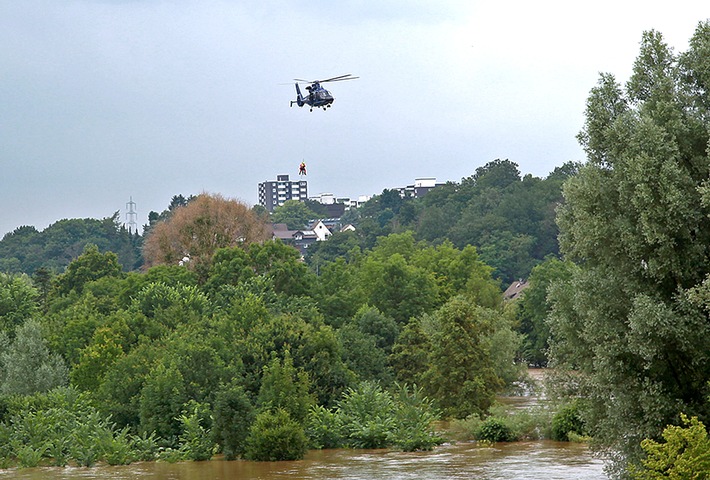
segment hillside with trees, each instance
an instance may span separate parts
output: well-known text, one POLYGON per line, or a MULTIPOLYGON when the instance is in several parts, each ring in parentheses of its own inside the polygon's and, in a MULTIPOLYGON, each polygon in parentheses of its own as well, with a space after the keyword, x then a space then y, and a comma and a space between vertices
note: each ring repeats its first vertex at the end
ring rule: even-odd
POLYGON ((38 270, 61 273, 71 261, 79 256, 88 244, 96 245, 103 251, 110 251, 116 254, 127 271, 134 270, 142 266, 142 237, 136 232, 129 232, 120 221, 118 211, 111 216, 101 219, 66 219, 57 221, 41 231, 31 226, 22 226, 7 234, 0 241, 0 272, 32 274, 38 270))
POLYGON ((342 223, 353 223, 357 228, 357 232, 345 234, 339 239, 336 234, 327 242, 322 242, 314 246, 307 259, 310 264, 333 260, 356 245, 363 249, 372 248, 378 237, 409 231, 413 232, 416 239, 434 245, 450 242, 458 248, 475 246, 483 261, 494 268, 494 276, 507 284, 519 278, 526 278, 534 266, 542 262, 548 255, 557 256, 559 252, 557 241, 558 230, 555 220, 555 209, 562 201, 562 183, 579 170, 579 164, 569 163, 557 168, 543 179, 529 175, 521 176, 517 164, 508 160, 496 160, 477 168, 475 174, 458 182, 450 182, 436 187, 420 198, 404 197, 396 190, 385 190, 357 209, 347 212, 342 223))
MULTIPOLYGON (((386 189, 359 208, 347 211, 340 222, 356 225, 356 233, 334 235, 329 241, 313 245, 306 260, 313 268, 347 254, 355 245, 363 251, 373 247, 379 237, 411 231, 417 241, 423 241, 430 245, 438 245, 448 241, 460 249, 470 245, 475 246, 484 261, 494 267, 494 276, 507 284, 518 278, 526 278, 534 266, 540 263, 549 255, 558 256, 557 227, 554 220, 556 207, 562 200, 561 186, 564 181, 578 170, 579 164, 569 163, 557 168, 543 179, 527 175, 521 177, 517 164, 508 160, 495 160, 477 169, 473 176, 438 186, 421 198, 402 197, 398 191, 386 189)), ((124 269, 130 271, 152 265, 151 259, 161 251, 177 263, 185 257, 174 246, 169 248, 165 235, 179 235, 179 232, 165 232, 167 221, 175 214, 205 195, 180 195, 173 196, 167 208, 159 213, 151 210, 142 234, 128 232, 120 222, 118 212, 102 220, 88 219, 67 219, 58 221, 41 232, 30 226, 20 227, 0 240, 0 272, 32 274, 39 269, 58 274, 91 243, 102 251, 111 251, 117 254, 124 269)), ((289 201, 269 215, 263 208, 253 207, 254 222, 286 223, 291 230, 305 228, 310 220, 323 217, 327 212, 325 206, 310 200, 305 202, 289 201)))

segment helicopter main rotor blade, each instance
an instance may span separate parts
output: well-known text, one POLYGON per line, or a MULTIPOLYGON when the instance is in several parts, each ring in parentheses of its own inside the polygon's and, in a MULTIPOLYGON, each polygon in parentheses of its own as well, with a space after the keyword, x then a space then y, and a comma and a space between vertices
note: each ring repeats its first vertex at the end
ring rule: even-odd
POLYGON ((357 79, 361 77, 350 77, 348 78, 344 78, 333 80, 327 80, 320 83, 328 82, 332 82, 348 80, 357 79))
POLYGON ((314 80, 296 79, 292 79, 295 81, 301 83, 313 84, 314 83, 322 83, 329 82, 356 79, 360 77, 355 77, 350 74, 343 75, 334 77, 322 80, 314 80))
POLYGON ((345 75, 338 76, 323 80, 319 81, 322 83, 336 81, 337 81, 356 79, 360 77, 353 77, 352 74, 347 74, 345 75))

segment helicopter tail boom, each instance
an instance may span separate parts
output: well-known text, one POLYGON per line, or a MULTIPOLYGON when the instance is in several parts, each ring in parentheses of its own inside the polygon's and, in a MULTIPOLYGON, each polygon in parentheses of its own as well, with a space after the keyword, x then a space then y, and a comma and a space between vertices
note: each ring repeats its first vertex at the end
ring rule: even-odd
POLYGON ((291 101, 291 107, 295 102, 301 108, 304 104, 304 100, 298 84, 296 82, 295 86, 297 94, 297 98, 295 101, 291 101))

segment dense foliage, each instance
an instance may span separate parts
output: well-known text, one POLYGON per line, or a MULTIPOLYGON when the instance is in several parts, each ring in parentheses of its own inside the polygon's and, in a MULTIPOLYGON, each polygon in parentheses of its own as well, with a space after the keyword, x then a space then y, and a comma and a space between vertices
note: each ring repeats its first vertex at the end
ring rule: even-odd
MULTIPOLYGON (((61 274, 51 277, 46 295, 41 295, 37 282, 24 275, 4 275, 0 284, 0 341, 4 347, 0 362, 0 408, 0 434, 11 439, 3 454, 3 463, 29 463, 28 455, 41 464, 60 462, 79 464, 120 461, 150 456, 167 460, 208 458, 218 450, 228 456, 267 460, 300 458, 308 446, 387 446, 407 450, 428 449, 439 442, 431 423, 441 415, 460 416, 486 412, 495 393, 519 377, 513 365, 520 339, 513 331, 514 316, 502 307, 500 287, 473 247, 458 249, 448 242, 435 247, 415 241, 412 232, 381 237, 373 249, 323 265, 318 276, 302 262, 296 250, 275 240, 217 249, 200 273, 187 266, 157 265, 143 272, 123 272, 115 254, 89 246, 61 274), (109 454, 109 446, 77 453, 43 448, 20 433, 31 420, 21 405, 38 395, 80 397, 91 419, 79 418, 74 428, 96 429, 96 434, 121 452, 109 454), (443 375, 462 380, 454 388, 443 375)), ((71 445, 76 435, 67 429, 61 440, 71 445)))
POLYGON ((620 456, 616 466, 622 468, 627 461, 637 461, 643 454, 640 447, 643 438, 658 439, 665 425, 677 423, 680 411, 706 421, 710 416, 709 394, 710 310, 710 235, 708 183, 710 168, 708 119, 710 115, 710 78, 708 66, 710 47, 710 22, 699 23, 686 52, 676 55, 655 31, 645 32, 630 80, 623 87, 609 74, 603 74, 588 98, 585 127, 579 137, 590 159, 564 186, 565 202, 558 211, 561 248, 566 257, 579 265, 568 280, 551 285, 553 308, 551 319, 552 355, 557 366, 575 370, 566 387, 588 400, 587 421, 598 443, 620 456))
POLYGON ((562 201, 561 184, 578 170, 579 164, 569 163, 557 168, 544 179, 528 175, 521 177, 517 164, 508 160, 495 160, 477 169, 475 174, 458 182, 449 182, 437 186, 420 198, 402 197, 398 190, 385 190, 357 209, 346 213, 343 222, 356 224, 356 233, 335 235, 328 241, 314 246, 307 259, 312 265, 346 254, 355 246, 365 249, 371 248, 381 236, 406 231, 413 231, 416 239, 436 244, 448 241, 460 249, 468 245, 476 246, 482 260, 494 268, 494 276, 507 284, 519 278, 527 278, 532 268, 548 256, 558 254, 557 229, 555 222, 555 208, 562 201))
POLYGON ((224 247, 247 246, 255 242, 266 240, 269 236, 267 227, 263 219, 259 217, 245 204, 236 200, 226 199, 219 195, 203 194, 197 196, 184 206, 173 211, 169 218, 156 224, 150 228, 150 235, 145 239, 144 249, 145 265, 149 267, 160 264, 174 265, 184 261, 191 269, 204 274, 209 267, 212 257, 216 250, 224 247))
POLYGON ((689 479, 698 480, 707 478, 710 467, 710 441, 704 424, 695 417, 689 418, 684 415, 680 415, 684 426, 669 425, 664 430, 662 436, 663 442, 647 439, 642 442, 642 448, 648 454, 640 466, 633 466, 631 470, 634 479, 643 480, 678 479, 689 479))
POLYGON ((137 232, 130 232, 120 223, 118 211, 113 216, 102 219, 69 219, 59 220, 40 232, 33 226, 22 226, 7 234, 0 241, 0 272, 33 274, 41 269, 59 273, 90 244, 96 245, 103 251, 110 251, 115 253, 124 269, 131 270, 139 268, 143 261, 141 253, 142 239, 137 232))

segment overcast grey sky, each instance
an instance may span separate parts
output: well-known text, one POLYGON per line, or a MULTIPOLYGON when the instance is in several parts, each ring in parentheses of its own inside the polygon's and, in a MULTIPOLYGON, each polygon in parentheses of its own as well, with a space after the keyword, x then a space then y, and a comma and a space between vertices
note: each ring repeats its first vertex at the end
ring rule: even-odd
POLYGON ((684 51, 698 22, 709 18, 705 1, 589 1, 351 0, 333 2, 293 0, 0 0, 0 236, 24 224, 42 229, 61 218, 104 218, 119 210, 123 221, 130 197, 137 205, 139 225, 147 222, 147 212, 164 210, 173 195, 210 192, 256 204, 258 183, 286 173, 296 179, 299 162, 306 160, 310 195, 326 192, 354 197, 412 183, 418 176, 459 181, 492 159, 506 158, 517 163, 522 173, 543 177, 565 161, 585 159, 575 137, 582 126, 585 101, 600 72, 611 72, 621 81, 627 80, 644 30, 657 29, 677 51, 684 51), (349 73, 359 76, 358 80, 326 84, 337 100, 327 112, 288 107, 295 94, 291 78, 319 79, 349 73))

